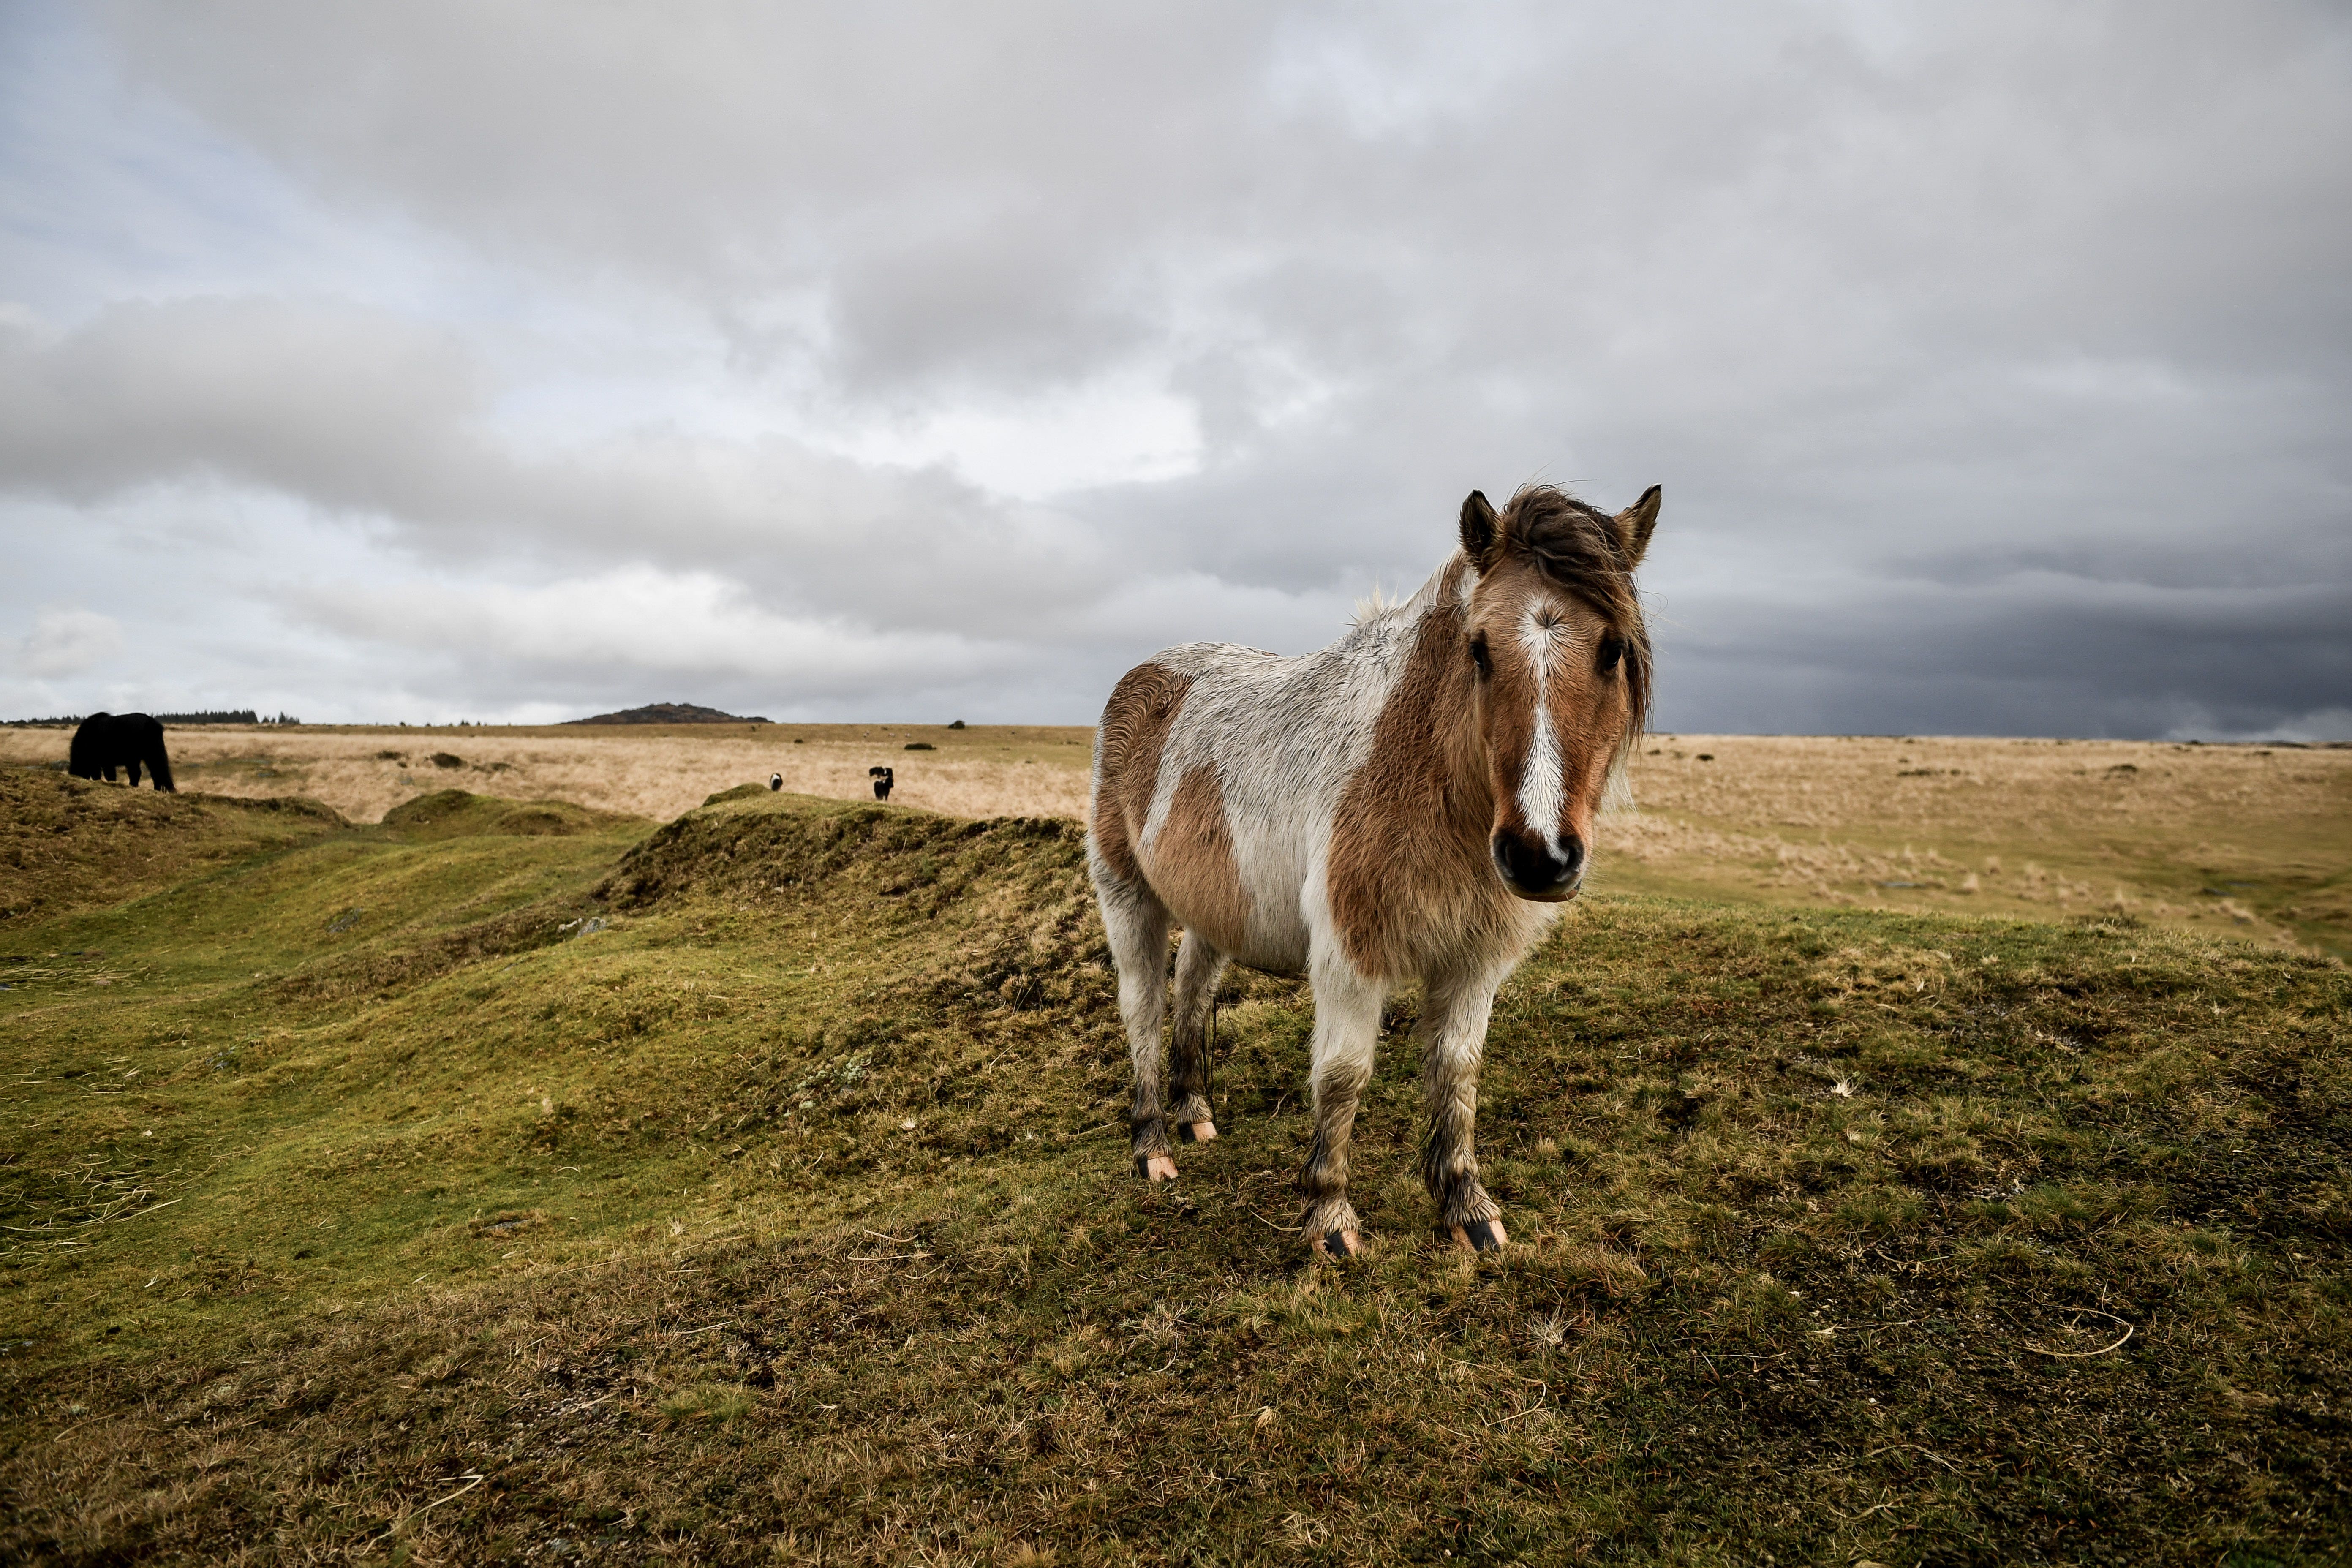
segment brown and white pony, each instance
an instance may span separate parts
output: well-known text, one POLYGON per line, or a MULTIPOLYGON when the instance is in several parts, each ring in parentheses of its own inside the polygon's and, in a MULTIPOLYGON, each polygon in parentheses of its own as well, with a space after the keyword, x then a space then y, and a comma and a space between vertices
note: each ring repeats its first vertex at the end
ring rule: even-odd
POLYGON ((1297 658, 1219 643, 1166 649, 1122 678, 1103 712, 1094 752, 1088 863, 1114 955, 1134 1068, 1131 1149, 1138 1172, 1155 1181, 1176 1178, 1168 1124, 1191 1140, 1216 1136, 1206 1092, 1209 1004, 1226 963, 1311 978, 1316 1007, 1311 1058, 1315 1135, 1301 1179, 1304 1230, 1315 1252, 1345 1256, 1360 1250, 1360 1224, 1349 1198, 1349 1144, 1388 993, 1416 975, 1427 989, 1418 1039, 1429 1125, 1421 1160, 1443 1240, 1486 1250, 1507 1241, 1498 1205, 1478 1181, 1475 1138, 1477 1073, 1495 992, 1582 881, 1596 810, 1644 721, 1651 655, 1633 579, 1659 513, 1657 487, 1612 518, 1549 486, 1523 489, 1498 516, 1481 492, 1463 504, 1459 549, 1405 605, 1370 612, 1333 645, 1297 658), (1161 1048, 1170 925, 1185 931, 1175 965, 1173 1074, 1163 1091, 1161 1048))

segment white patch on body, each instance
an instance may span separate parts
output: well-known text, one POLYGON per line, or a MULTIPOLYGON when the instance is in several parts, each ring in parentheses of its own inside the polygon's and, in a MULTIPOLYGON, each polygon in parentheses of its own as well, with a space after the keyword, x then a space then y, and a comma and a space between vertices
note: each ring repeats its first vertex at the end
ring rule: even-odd
MULTIPOLYGON (((1451 614, 1476 580, 1458 555, 1441 568, 1402 605, 1370 613, 1333 645, 1291 658, 1229 645, 1190 644, 1160 651, 1153 662, 1192 679, 1160 756, 1154 796, 1134 837, 1134 853, 1149 879, 1174 794, 1189 771, 1204 766, 1215 770, 1238 874, 1249 904, 1244 941, 1226 956, 1249 967, 1286 974, 1305 972, 1318 952, 1344 964, 1344 943, 1328 900, 1328 865, 1338 806, 1349 783, 1370 759, 1377 722, 1416 644, 1421 620, 1429 614, 1451 614)), ((1498 878, 1495 889, 1513 933, 1513 960, 1559 912, 1555 905, 1528 903, 1505 895, 1498 878)), ((1559 780, 1558 744, 1547 721, 1543 731, 1554 755, 1549 830, 1556 835, 1565 784, 1559 780)), ((1424 954, 1431 964, 1479 967, 1492 955, 1465 951, 1424 954)), ((1186 910, 1170 908, 1175 921, 1185 924, 1186 910)), ((1098 736, 1095 790, 1101 789, 1098 736)))
MULTIPOLYGON (((1139 860, 1150 876, 1159 838, 1183 776, 1197 766, 1215 770, 1239 877, 1249 903, 1246 937, 1228 956, 1246 965, 1273 973, 1303 973, 1314 951, 1333 942, 1327 892, 1328 848, 1338 805, 1348 782, 1370 757, 1376 722, 1411 650, 1419 618, 1433 604, 1443 569, 1410 602, 1371 611, 1335 644, 1292 658, 1226 645, 1195 644, 1162 650, 1154 661, 1193 679, 1163 745, 1152 803, 1135 842, 1139 860)), ((1186 911, 1171 908, 1180 924, 1186 911)))

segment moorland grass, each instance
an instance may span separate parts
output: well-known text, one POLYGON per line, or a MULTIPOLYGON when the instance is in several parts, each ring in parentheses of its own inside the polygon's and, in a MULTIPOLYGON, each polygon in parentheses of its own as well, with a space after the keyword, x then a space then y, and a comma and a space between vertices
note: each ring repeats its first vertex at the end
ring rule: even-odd
MULTIPOLYGON (((1123 1047, 1074 824, 970 820, 747 790, 661 826, 448 796, 408 821, 270 841, 100 907, 0 923, 9 951, 64 954, 0 999, 11 1055, 5 1166, 0 1554, 61 1561, 950 1561, 2332 1562, 2352 1526, 2348 978, 2335 961, 2105 919, 2052 923, 1612 896, 1580 906, 1498 997, 1484 1082, 1481 1157, 1521 1244, 1479 1259, 1437 1251, 1412 1161, 1414 996, 1396 1000, 1357 1148, 1367 1258, 1304 1268, 1294 1226, 1309 1000, 1296 982, 1237 975, 1218 1018, 1218 1143, 1189 1150, 1171 1190, 1127 1175, 1123 1047)), ((31 776, 12 811, 74 802, 59 843, 103 842, 132 796, 31 776)), ((222 843, 246 828, 228 804, 202 803, 222 843)))
POLYGON ((308 799, 275 797, 234 802, 193 793, 176 795, 102 785, 44 769, 0 766, 0 921, 18 929, 84 910, 105 908, 246 860, 268 850, 305 843, 348 826, 334 811, 308 799))
POLYGON ((1653 736, 1647 738, 1631 774, 1641 812, 1604 822, 1601 870, 1613 889, 1708 899, 2061 919, 2118 912, 2161 925, 2214 930, 2352 958, 2352 747, 1926 737, 1653 736))
MULTIPOLYGON (((1633 756, 1629 780, 1639 811, 1603 816, 1593 889, 1728 901, 2065 919, 2105 911, 2352 958, 2352 747, 1946 737, 1651 735, 1633 756)), ((184 786, 244 797, 314 796, 357 823, 450 785, 517 801, 553 797, 624 814, 667 820, 728 787, 781 773, 785 791, 848 800, 870 799, 869 765, 897 768, 896 802, 952 815, 1085 817, 1091 731, 1036 726, 728 725, 504 728, 198 726, 170 732, 184 786)), ((64 729, 0 729, 0 762, 64 762, 64 729)))
MULTIPOLYGON (((322 801, 353 822, 373 822, 404 801, 450 787, 518 800, 557 798, 624 814, 667 819, 698 805, 711 793, 780 773, 790 793, 870 800, 869 765, 891 764, 897 774, 894 801, 955 815, 1085 815, 1091 730, 1083 727, 808 724, 710 724, 528 727, 199 726, 172 728, 168 740, 181 787, 243 797, 300 795, 322 801)), ((70 732, 62 728, 0 728, 0 763, 64 763, 70 732)))

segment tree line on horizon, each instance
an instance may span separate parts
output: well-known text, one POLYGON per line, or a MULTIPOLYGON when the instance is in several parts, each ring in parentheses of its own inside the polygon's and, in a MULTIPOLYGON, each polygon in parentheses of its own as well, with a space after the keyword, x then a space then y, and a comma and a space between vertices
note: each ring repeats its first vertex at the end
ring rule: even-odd
MULTIPOLYGON (((153 719, 167 726, 230 724, 299 725, 299 719, 283 712, 274 718, 258 715, 255 710, 238 710, 152 714, 153 719)), ((71 715, 53 718, 16 719, 1 721, 7 727, 76 727, 85 721, 88 715, 71 715)))

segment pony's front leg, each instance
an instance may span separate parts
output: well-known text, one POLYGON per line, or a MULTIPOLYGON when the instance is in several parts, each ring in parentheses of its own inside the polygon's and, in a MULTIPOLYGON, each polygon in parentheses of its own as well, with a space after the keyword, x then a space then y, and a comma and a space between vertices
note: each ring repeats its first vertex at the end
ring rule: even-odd
POLYGON ((1162 1089, 1162 1031, 1166 1009, 1168 911, 1149 888, 1098 879, 1098 899, 1118 979, 1119 1005, 1129 1039, 1133 1078, 1133 1096, 1130 1118, 1132 1156, 1136 1171, 1151 1181, 1174 1181, 1178 1173, 1168 1139, 1162 1089))
POLYGON ((1305 1200, 1301 1225, 1312 1251, 1328 1256, 1349 1257, 1360 1250, 1360 1225, 1349 1198, 1349 1152, 1361 1094, 1371 1074, 1385 984, 1361 976, 1344 958, 1335 953, 1319 957, 1312 967, 1315 1016, 1311 1059, 1314 1134, 1299 1185, 1305 1200))
POLYGON ((1183 1140, 1210 1142, 1218 1135, 1209 1100, 1211 1041, 1209 1036, 1214 990, 1226 966, 1226 957, 1194 931, 1187 930, 1176 960, 1168 1118, 1183 1140))
POLYGON ((1437 1213, 1436 1233, 1440 1243, 1487 1251, 1508 1242, 1499 1206, 1479 1181, 1475 1133, 1477 1082, 1493 998, 1502 976, 1480 973, 1460 977, 1430 976, 1425 1013, 1415 1032, 1422 1048, 1424 1099, 1429 1123, 1422 1152, 1422 1170, 1437 1213))

